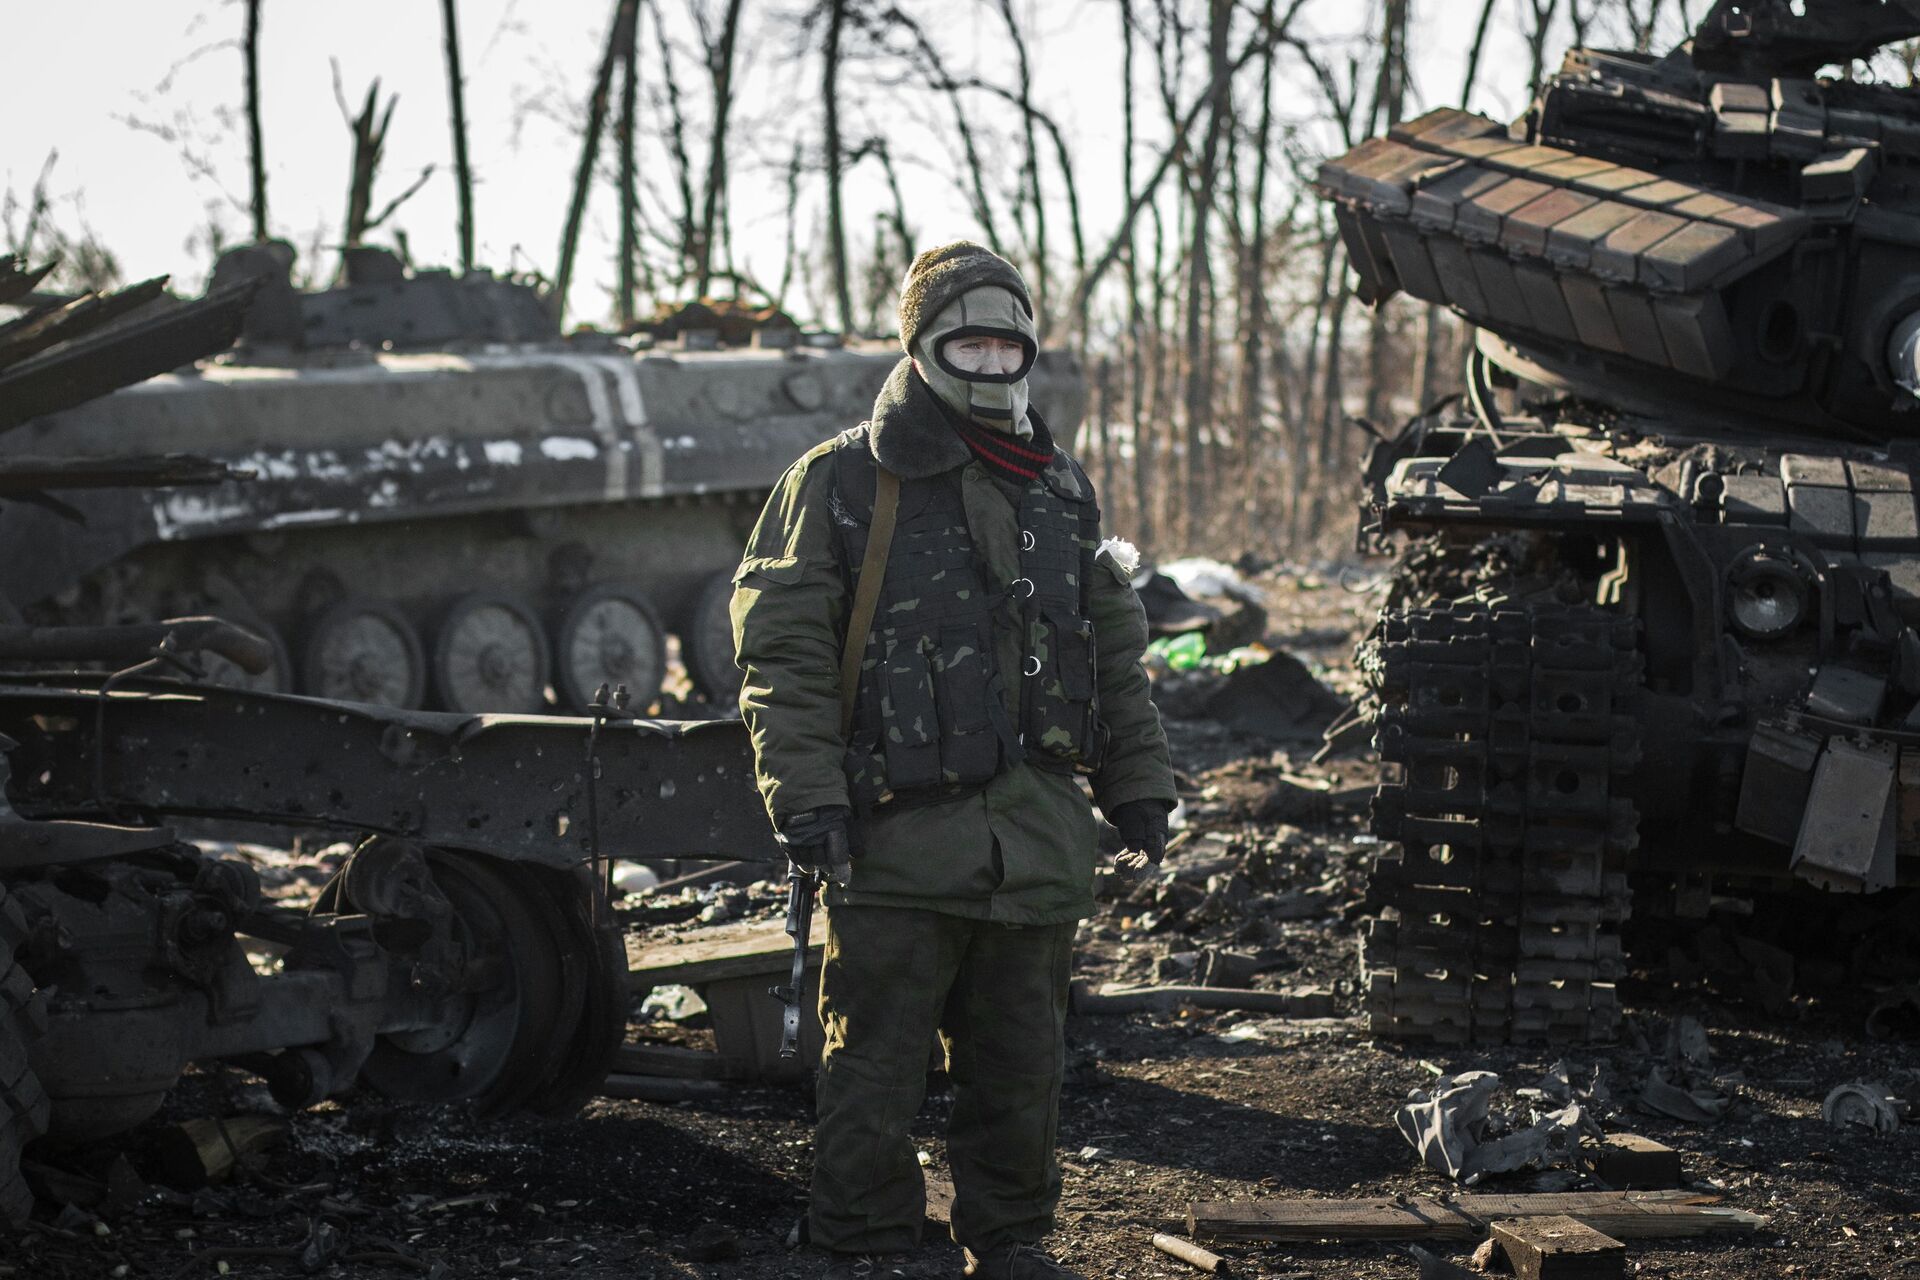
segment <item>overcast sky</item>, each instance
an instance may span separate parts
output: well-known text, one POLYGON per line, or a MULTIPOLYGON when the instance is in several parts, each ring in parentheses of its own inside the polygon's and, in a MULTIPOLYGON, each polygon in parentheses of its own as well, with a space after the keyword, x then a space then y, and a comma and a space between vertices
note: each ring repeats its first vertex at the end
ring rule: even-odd
MULTIPOLYGON (((183 286, 197 286, 209 264, 203 236, 211 218, 234 240, 246 236, 246 164, 240 38, 245 8, 233 0, 0 0, 9 42, 38 56, 15 60, 0 96, 6 103, 0 183, 23 197, 52 150, 55 218, 71 231, 83 217, 134 278, 171 271, 183 286)), ((379 206, 432 164, 437 171, 397 217, 420 265, 451 262, 457 251, 439 11, 437 0, 265 0, 262 28, 263 109, 273 230, 305 248, 318 232, 335 238, 342 221, 352 143, 334 98, 333 65, 355 109, 373 77, 400 96, 375 202, 379 206)), ((459 0, 477 201, 478 258, 483 265, 553 270, 577 148, 570 121, 586 98, 612 6, 610 0, 459 0)), ((799 55, 798 0, 747 0, 743 84, 736 128, 735 228, 746 271, 767 280, 779 276, 785 221, 780 169, 796 141, 818 138, 817 58, 799 55)), ((1041 104, 1058 116, 1073 145, 1090 241, 1103 242, 1120 212, 1120 38, 1113 0, 1020 0, 1031 30, 1041 104)), ((856 65, 844 127, 852 139, 883 124, 902 158, 908 212, 923 245, 973 230, 950 179, 946 119, 932 97, 871 85, 856 65)), ((958 67, 1008 85, 1014 74, 994 6, 983 0, 908 5, 958 67)), ((1415 0, 1415 82, 1425 102, 1448 101, 1456 91, 1474 5, 1467 0, 1415 0)), ((572 307, 586 319, 605 315, 612 271, 613 193, 602 189, 592 206, 572 307)), ((1507 117, 1523 106, 1524 54, 1513 33, 1526 0, 1513 0, 1495 38, 1477 107, 1507 117)), ((849 175, 850 236, 865 245, 885 196, 879 170, 869 162, 849 175)), ((1342 0, 1309 0, 1306 28, 1324 38, 1352 37, 1373 6, 1342 0)), ((1277 97, 1282 118, 1310 123, 1316 96, 1298 62, 1282 62, 1277 97)), ((697 125, 706 112, 704 77, 691 59, 691 28, 682 30, 681 86, 697 125)), ((642 111, 646 180, 665 196, 658 108, 642 111)), ((803 203, 801 242, 819 234, 817 181, 803 203)), ((1142 153, 1159 151, 1165 126, 1155 117, 1142 126, 1142 153)), ((642 94, 658 90, 658 58, 649 39, 642 94)), ((669 14, 684 14, 685 0, 661 0, 669 14)))

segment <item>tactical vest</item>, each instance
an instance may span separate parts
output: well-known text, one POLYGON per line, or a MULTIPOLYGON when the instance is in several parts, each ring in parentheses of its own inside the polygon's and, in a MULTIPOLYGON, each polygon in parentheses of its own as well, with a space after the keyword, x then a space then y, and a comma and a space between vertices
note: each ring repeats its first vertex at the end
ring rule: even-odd
MULTIPOLYGON (((1006 767, 1022 761, 1059 772, 1093 773, 1106 743, 1097 700, 1096 654, 1087 598, 1099 539, 1099 515, 1091 483, 1075 462, 1058 450, 1040 479, 1028 484, 1018 507, 1021 576, 1011 583, 996 582, 971 539, 959 467, 924 479, 903 479, 889 560, 863 662, 846 762, 853 800, 862 807, 936 802, 979 789, 1006 767), (1016 716, 1009 716, 995 642, 995 624, 1016 628, 1024 643, 1016 716)), ((850 599, 856 587, 872 516, 877 470, 864 425, 836 440, 833 512, 850 599)))

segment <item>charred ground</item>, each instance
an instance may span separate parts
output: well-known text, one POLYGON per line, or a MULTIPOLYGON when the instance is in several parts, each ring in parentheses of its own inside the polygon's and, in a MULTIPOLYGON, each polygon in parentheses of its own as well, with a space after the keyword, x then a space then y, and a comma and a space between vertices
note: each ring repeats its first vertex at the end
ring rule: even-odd
MULTIPOLYGON (((1197 1199, 1446 1193, 1451 1184, 1421 1166, 1392 1123, 1408 1091, 1454 1070, 1490 1068, 1512 1086, 1532 1084, 1559 1057, 1617 1082, 1609 1129, 1631 1129, 1682 1151, 1687 1184, 1772 1220, 1754 1238, 1630 1245, 1639 1276, 1877 1278, 1920 1273, 1920 1138, 1911 1127, 1881 1138, 1838 1132, 1821 1121, 1820 1099, 1842 1081, 1877 1078, 1903 1097, 1918 1087, 1911 1042, 1870 1040, 1857 993, 1843 982, 1815 986, 1772 1013, 1728 982, 1706 983, 1688 945, 1637 958, 1622 1041, 1575 1051, 1451 1049, 1374 1042, 1354 1013, 1355 938, 1369 854, 1362 798, 1378 767, 1363 757, 1313 765, 1311 746, 1259 742, 1202 720, 1173 722, 1192 837, 1171 856, 1163 880, 1110 899, 1082 931, 1080 974, 1093 982, 1177 980, 1208 946, 1259 956, 1256 987, 1329 989, 1340 1018, 1293 1020, 1208 1012, 1072 1018, 1060 1147, 1067 1181, 1056 1250, 1090 1276, 1192 1275, 1148 1247, 1148 1234, 1197 1199), (1717 1085, 1736 1100, 1719 1124, 1692 1126, 1637 1110, 1634 1095, 1673 1020, 1691 1014, 1708 1028, 1717 1085)), ((49 1277, 233 1275, 707 1277, 751 1279, 813 1273, 816 1259, 785 1244, 804 1206, 812 1107, 803 1087, 742 1087, 714 1100, 667 1105, 600 1099, 564 1123, 477 1120, 456 1109, 397 1106, 362 1093, 292 1117, 287 1143, 247 1162, 229 1183, 196 1191, 165 1186, 154 1151, 168 1124, 192 1117, 274 1111, 263 1087, 237 1072, 193 1075, 155 1122, 113 1147, 40 1156, 66 1173, 42 1182, 88 1207, 50 1206, 0 1254, 0 1274, 49 1277)), ((1268 636, 1344 689, 1352 639, 1377 598, 1315 577, 1286 577, 1269 583, 1274 607, 1268 636)), ((1414 1263, 1388 1245, 1226 1247, 1239 1274, 1270 1277, 1413 1277, 1414 1263)), ((696 929, 703 892, 628 901, 634 927, 696 929)), ((914 1133, 931 1171, 941 1171, 948 1100, 935 1078, 914 1133)), ((309 892, 325 877, 325 858, 294 856, 277 875, 288 896, 309 892)), ((764 883, 728 892, 731 909, 768 917, 780 911, 780 888, 764 883)), ((1541 1190, 1590 1185, 1556 1171, 1508 1176, 1482 1189, 1541 1190)), ((927 1275, 959 1273, 959 1251, 931 1234, 920 1261, 927 1275)), ((1803 937, 1834 977, 1846 973, 1848 947, 1803 937)), ((646 1034, 699 1042, 699 1026, 642 1027, 646 1034)))

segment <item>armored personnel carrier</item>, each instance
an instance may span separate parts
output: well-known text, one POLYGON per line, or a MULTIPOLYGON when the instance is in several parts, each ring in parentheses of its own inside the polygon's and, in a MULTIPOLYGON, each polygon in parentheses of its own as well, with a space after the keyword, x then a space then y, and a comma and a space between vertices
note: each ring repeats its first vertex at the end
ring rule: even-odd
MULTIPOLYGON (((208 659, 258 675, 278 656, 269 640, 214 617, 121 626, 0 625, 0 1223, 24 1220, 35 1202, 20 1159, 29 1142, 87 1141, 125 1131, 153 1113, 189 1062, 230 1062, 263 1077, 284 1106, 307 1107, 358 1083, 396 1099, 465 1101, 484 1110, 565 1114, 593 1092, 625 1034, 627 962, 605 897, 609 856, 778 857, 753 797, 751 749, 738 722, 674 723, 630 719, 616 697, 598 697, 589 718, 483 716, 399 710, 208 684, 208 659), (189 820, 205 835, 266 824, 354 842, 354 851, 309 910, 275 901, 250 863, 210 855, 174 828, 189 820)), ((226 348, 235 338, 251 287, 218 288, 205 300, 166 309, 157 283, 41 307, 0 328, 0 431, 226 348)), ((71 517, 83 498, 137 485, 208 495, 245 482, 217 461, 121 452, 111 458, 65 459, 12 450, 0 459, 0 500, 71 517)), ((41 275, 0 258, 0 304, 25 296, 41 275)), ((7 560, 45 559, 56 546, 7 529, 7 560)))
POLYGON ((1368 299, 1402 293, 1450 308, 1479 331, 1463 407, 1422 416, 1373 450, 1365 477, 1362 547, 1404 551, 1387 606, 1362 650, 1380 752, 1400 774, 1376 796, 1372 823, 1385 845, 1371 876, 1377 919, 1362 946, 1369 1013, 1379 1034, 1458 1041, 1603 1038, 1615 1030, 1627 913, 1703 915, 1716 887, 1803 882, 1839 894, 1912 884, 1920 861, 1920 232, 1920 91, 1875 83, 1859 60, 1920 32, 1920 5, 1907 0, 1720 0, 1688 43, 1664 57, 1575 49, 1524 118, 1508 127, 1458 110, 1433 111, 1326 164, 1318 175, 1368 299))
MULTIPOLYGON (((37 550, 0 563, 0 597, 37 622, 88 625, 197 613, 226 617, 270 638, 277 659, 254 686, 391 706, 527 713, 557 706, 580 713, 601 683, 625 684, 643 708, 661 687, 670 632, 697 687, 729 709, 737 687, 726 608, 741 546, 773 481, 808 447, 865 418, 898 348, 815 345, 790 325, 760 327, 750 347, 719 348, 716 328, 682 332, 647 349, 600 334, 561 335, 549 306, 531 286, 482 273, 408 272, 382 249, 350 249, 341 286, 302 294, 289 284, 291 252, 270 243, 233 250, 215 269, 214 288, 247 279, 258 288, 237 350, 66 412, 47 415, 0 441, 0 460, 14 451, 105 463, 131 450, 178 451, 228 464, 253 478, 189 491, 99 493, 65 500, 70 512, 19 506, 0 513, 0 541, 37 550)), ((1082 384, 1069 356, 1049 352, 1034 371, 1034 400, 1068 434, 1081 415, 1082 384)))

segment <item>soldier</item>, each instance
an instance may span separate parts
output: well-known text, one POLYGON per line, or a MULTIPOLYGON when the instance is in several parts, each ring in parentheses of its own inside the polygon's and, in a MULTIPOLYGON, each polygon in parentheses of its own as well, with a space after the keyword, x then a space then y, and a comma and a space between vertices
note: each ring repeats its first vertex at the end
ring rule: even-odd
POLYGON ((909 1138, 936 1030, 944 1042, 955 1102, 947 1140, 956 1193, 951 1227, 972 1276, 1016 1280, 1075 1276, 1035 1246, 1052 1229, 1062 1181, 1055 1157, 1072 936, 1091 911, 1098 832, 1081 780, 1120 831, 1134 867, 1161 860, 1174 790, 1166 741, 1139 660, 1147 639, 1145 614, 1129 583, 1138 553, 1101 536, 1093 486, 1027 405, 1026 377, 1038 352, 1029 293, 1013 265, 977 245, 959 241, 918 255, 903 282, 898 322, 905 351, 865 423, 810 451, 790 468, 767 502, 737 575, 731 613, 761 791, 781 842, 797 865, 821 867, 851 839, 852 862, 825 890, 829 921, 819 1004, 828 1039, 819 1074, 809 1238, 832 1255, 827 1277, 903 1275, 896 1257, 917 1246, 925 1211, 923 1178, 909 1138))

